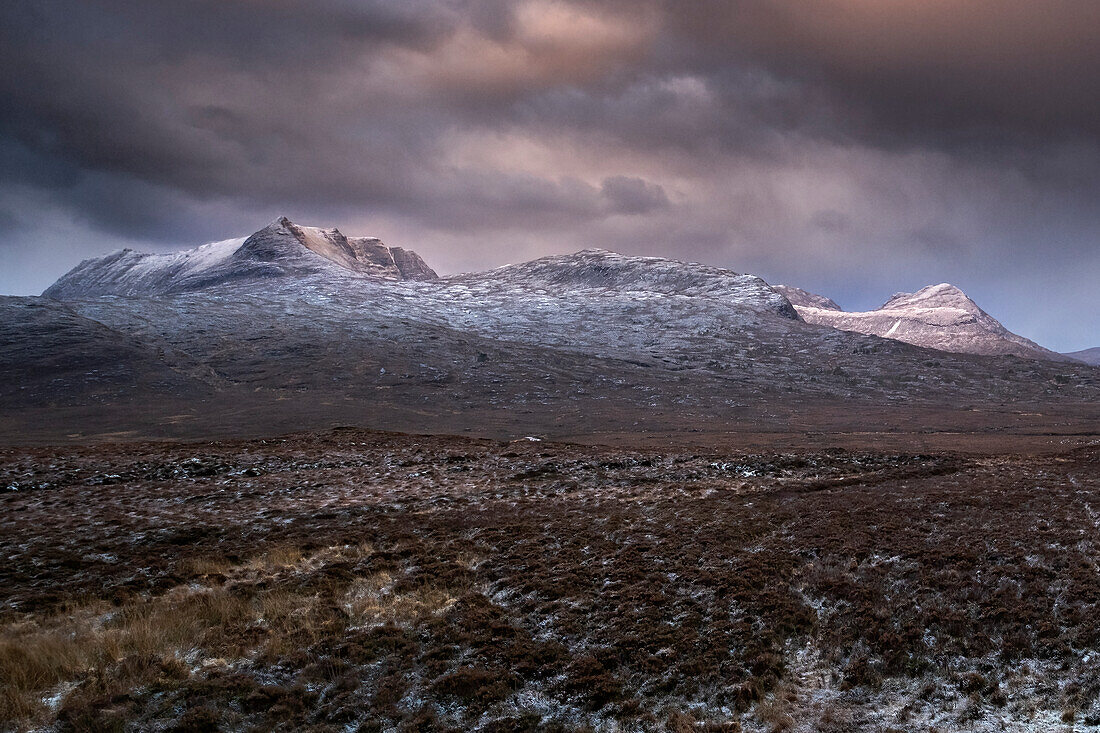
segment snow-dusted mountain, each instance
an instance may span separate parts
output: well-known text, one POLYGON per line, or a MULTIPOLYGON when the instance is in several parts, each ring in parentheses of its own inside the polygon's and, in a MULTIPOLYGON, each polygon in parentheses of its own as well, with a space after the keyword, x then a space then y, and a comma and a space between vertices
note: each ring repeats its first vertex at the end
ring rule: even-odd
POLYGON ((594 249, 496 268, 486 272, 439 278, 414 254, 376 244, 367 250, 361 240, 346 239, 337 230, 302 227, 282 218, 247 239, 214 244, 174 255, 145 255, 127 252, 84 262, 44 292, 44 296, 69 302, 107 295, 158 297, 194 293, 227 298, 275 300, 270 310, 283 311, 282 301, 325 308, 324 318, 362 319, 366 310, 376 317, 398 319, 414 314, 418 320, 487 337, 558 348, 594 349, 604 354, 624 353, 635 359, 660 344, 661 359, 692 359, 706 356, 707 345, 716 355, 730 344, 751 341, 757 331, 783 332, 782 323, 801 321, 789 301, 760 278, 713 267, 652 257, 631 257, 594 249))
MULTIPOLYGON (((947 406, 990 404, 1059 405, 1057 414, 1092 414, 1100 400, 1100 372, 1083 364, 947 353, 817 324, 814 312, 856 318, 803 291, 776 289, 757 277, 705 265, 587 250, 474 273, 439 278, 414 254, 326 229, 303 227, 281 218, 254 235, 171 255, 120 253, 83 263, 37 298, 0 298, 0 435, 52 440, 87 434, 173 436, 271 433, 337 423, 403 430, 513 434, 595 435, 618 430, 718 431, 735 422, 760 430, 866 429, 875 410, 897 424, 899 405, 914 411, 913 424, 932 424, 947 406)), ((899 314, 954 334, 986 323, 981 312, 949 292, 924 292, 889 302, 881 334, 903 332, 899 314)))
POLYGON ((648 293, 657 296, 702 297, 757 310, 768 311, 789 319, 798 320, 797 313, 787 299, 758 276, 737 273, 716 267, 694 263, 687 263, 655 257, 626 256, 600 249, 586 249, 573 254, 544 257, 530 262, 496 268, 487 272, 461 275, 448 278, 449 283, 473 285, 504 281, 515 287, 535 292, 591 291, 648 293))
POLYGON ((957 288, 946 283, 896 295, 875 311, 845 313, 833 300, 792 286, 770 286, 758 277, 711 266, 590 249, 476 273, 439 278, 417 254, 370 238, 347 237, 335 228, 305 227, 282 217, 247 238, 228 240, 173 254, 145 254, 127 250, 83 262, 45 291, 44 296, 67 301, 102 296, 153 297, 194 292, 251 297, 261 292, 290 301, 329 303, 331 299, 360 313, 362 308, 397 318, 415 312, 418 319, 490 337, 564 348, 647 352, 646 344, 661 343, 662 360, 681 361, 690 353, 701 357, 722 352, 731 344, 786 332, 791 321, 888 338, 942 351, 1058 360, 1065 358, 1007 330, 957 288))
POLYGON ((194 291, 228 282, 325 273, 340 274, 347 272, 393 280, 430 280, 438 277, 416 253, 397 247, 386 247, 379 239, 347 237, 335 228, 326 229, 300 226, 282 217, 249 237, 220 241, 177 253, 151 254, 125 249, 100 258, 85 260, 46 290, 43 296, 61 299, 105 295, 138 296, 194 291))
MULTIPOLYGON (((372 290, 383 301, 387 294, 423 299, 429 312, 435 307, 450 312, 450 305, 463 301, 465 311, 474 306, 483 313, 506 305, 520 315, 526 310, 569 309, 569 303, 596 298, 608 303, 618 298, 624 304, 639 298, 704 298, 732 307, 799 320, 789 301, 758 277, 709 266, 654 257, 630 257, 595 248, 568 255, 551 256, 483 272, 441 278, 414 252, 383 245, 378 239, 345 237, 339 230, 300 226, 282 217, 249 237, 223 241, 172 254, 148 254, 125 250, 82 262, 42 294, 62 301, 102 295, 151 296, 215 289, 232 285, 245 292, 250 281, 263 280, 268 289, 272 280, 288 277, 292 287, 304 287, 321 275, 321 282, 360 288, 377 281, 432 281, 431 287, 372 290)), ((460 314, 447 312, 447 318, 461 318, 460 314)))
POLYGON ((829 326, 843 330, 894 339, 920 346, 950 352, 990 355, 1008 355, 1053 360, 1065 360, 1062 356, 1010 331, 983 310, 960 289, 947 283, 925 287, 914 293, 897 293, 876 310, 862 312, 844 312, 830 299, 788 286, 777 286, 792 302, 803 319, 809 323, 829 326))
POLYGON ((786 332, 791 321, 882 337, 944 351, 1050 359, 1065 359, 1009 331, 954 286, 942 284, 895 296, 876 311, 844 313, 833 300, 792 286, 770 286, 758 277, 710 266, 651 257, 626 256, 594 248, 481 272, 439 278, 417 254, 370 238, 347 237, 335 228, 305 227, 282 217, 247 238, 228 240, 173 254, 145 254, 127 250, 83 262, 45 291, 44 297, 70 301, 101 296, 153 297, 194 292, 251 297, 261 292, 290 301, 328 303, 333 299, 360 314, 364 308, 396 318, 416 312, 418 319, 484 336, 563 348, 646 352, 646 344, 660 343, 663 361, 719 355, 732 343, 741 344, 786 332))

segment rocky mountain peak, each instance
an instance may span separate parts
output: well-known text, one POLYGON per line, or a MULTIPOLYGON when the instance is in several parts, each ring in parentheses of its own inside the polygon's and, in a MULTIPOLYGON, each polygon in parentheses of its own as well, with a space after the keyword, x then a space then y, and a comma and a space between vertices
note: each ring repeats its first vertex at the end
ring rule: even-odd
POLYGON ((961 289, 949 283, 942 283, 922 288, 914 293, 896 293, 879 308, 879 310, 914 307, 923 308, 956 308, 972 312, 980 310, 974 301, 967 296, 961 289))
POLYGON ((983 310, 959 288, 948 282, 924 287, 913 293, 896 293, 877 309, 863 312, 844 312, 829 298, 786 286, 776 287, 793 302, 802 318, 809 323, 831 326, 837 329, 890 338, 919 346, 953 352, 993 355, 1009 354, 1029 358, 1062 360, 1066 358, 1010 331, 983 310))

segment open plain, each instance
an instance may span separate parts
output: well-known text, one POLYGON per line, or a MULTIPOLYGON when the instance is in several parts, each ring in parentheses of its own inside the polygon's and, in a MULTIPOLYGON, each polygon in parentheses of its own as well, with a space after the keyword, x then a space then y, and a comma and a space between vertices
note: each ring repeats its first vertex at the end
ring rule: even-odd
POLYGON ((285 730, 1059 730, 1100 724, 1100 567, 1100 443, 1094 437, 954 439, 954 448, 900 453, 853 435, 793 449, 791 435, 710 438, 696 445, 641 448, 409 435, 348 428, 269 439, 2 449, 0 456, 1 717, 12 729, 285 730))

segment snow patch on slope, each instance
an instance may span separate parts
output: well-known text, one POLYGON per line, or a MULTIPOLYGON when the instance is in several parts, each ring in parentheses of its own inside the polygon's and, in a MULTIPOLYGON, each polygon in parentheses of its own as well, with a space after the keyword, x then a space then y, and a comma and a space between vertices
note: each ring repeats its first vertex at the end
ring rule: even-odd
POLYGON ((223 263, 237 251, 247 238, 241 237, 206 244, 192 250, 166 254, 150 254, 134 253, 136 258, 131 268, 132 274, 136 277, 142 277, 159 270, 173 270, 181 276, 204 271, 223 263))
POLYGON ((44 295, 58 298, 105 294, 124 295, 139 295, 154 291, 171 283, 186 283, 206 272, 225 265, 248 239, 243 237, 206 244, 192 250, 163 254, 140 253, 130 249, 119 250, 103 257, 85 260, 47 289, 44 295))

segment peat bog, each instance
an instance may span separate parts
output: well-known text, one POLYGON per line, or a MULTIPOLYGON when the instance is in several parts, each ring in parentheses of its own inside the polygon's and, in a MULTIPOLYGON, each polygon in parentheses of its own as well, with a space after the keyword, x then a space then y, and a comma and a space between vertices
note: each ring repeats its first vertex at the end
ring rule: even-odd
POLYGON ((1100 584, 1100 445, 1084 445, 1036 455, 999 451, 918 454, 837 448, 775 453, 723 447, 645 449, 401 435, 348 429, 265 440, 0 450, 0 719, 8 729, 109 730, 766 730, 1051 729, 1100 724, 1100 584))

